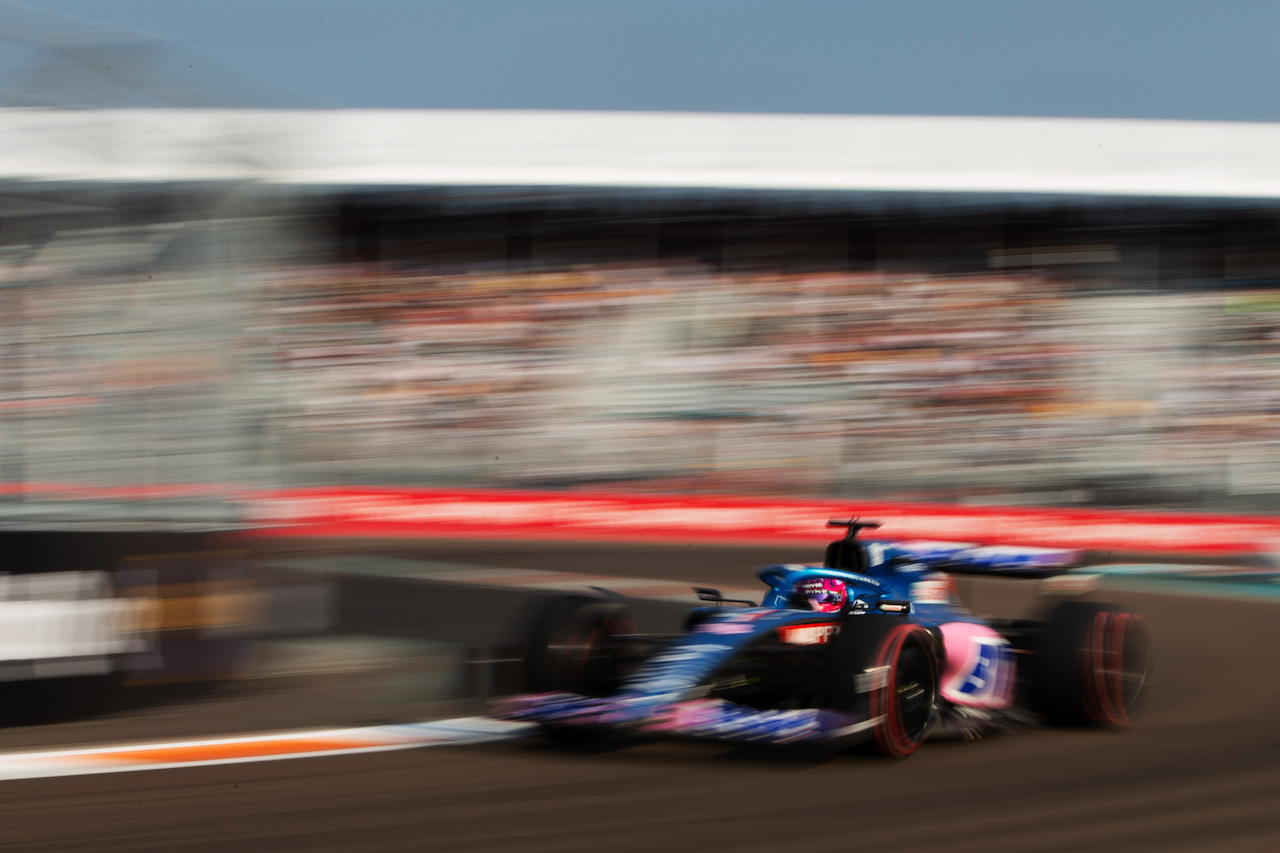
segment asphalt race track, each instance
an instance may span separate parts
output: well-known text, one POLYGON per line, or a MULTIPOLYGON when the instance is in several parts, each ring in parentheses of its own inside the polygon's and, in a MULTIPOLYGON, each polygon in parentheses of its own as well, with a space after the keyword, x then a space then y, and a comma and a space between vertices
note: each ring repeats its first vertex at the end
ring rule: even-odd
MULTIPOLYGON (((534 740, 376 754, 0 783, 0 850, 366 851, 371 850, 905 850, 1173 851, 1280 850, 1280 607, 1225 598, 1203 601, 1131 591, 1103 590, 1100 597, 1120 598, 1148 613, 1158 666, 1146 716, 1131 731, 1035 730, 973 742, 932 742, 903 763, 852 754, 824 760, 778 752, 660 743, 609 749, 569 750, 534 740)), ((12 726, 0 733, 2 750, 75 742, 106 743, 296 726, 348 724, 378 711, 377 702, 339 671, 247 682, 162 705, 114 708, 85 718, 12 726)), ((445 544, 398 546, 400 554, 492 566, 563 569, 743 586, 756 565, 815 557, 777 549, 445 544)), ((966 582, 965 593, 978 611, 1000 614, 1034 605, 1025 582, 966 582)))

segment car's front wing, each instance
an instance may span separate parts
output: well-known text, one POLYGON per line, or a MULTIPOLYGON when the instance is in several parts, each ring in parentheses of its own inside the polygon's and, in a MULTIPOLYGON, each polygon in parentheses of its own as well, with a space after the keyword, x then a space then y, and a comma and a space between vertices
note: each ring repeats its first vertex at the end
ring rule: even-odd
POLYGON ((564 693, 526 695, 508 700, 495 709, 494 716, 504 719, 537 723, 551 729, 638 736, 677 737, 742 743, 828 745, 846 745, 870 737, 879 718, 860 718, 855 714, 825 709, 761 710, 717 699, 690 699, 655 705, 645 697, 623 696, 596 698, 564 693))

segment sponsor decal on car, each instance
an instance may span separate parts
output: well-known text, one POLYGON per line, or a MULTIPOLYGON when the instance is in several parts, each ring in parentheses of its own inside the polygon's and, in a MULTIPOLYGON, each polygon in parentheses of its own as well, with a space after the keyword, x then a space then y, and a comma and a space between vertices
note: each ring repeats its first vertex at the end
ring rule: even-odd
POLYGON ((783 642, 796 645, 828 644, 831 640, 832 636, 840 632, 840 625, 835 623, 806 625, 784 627, 779 629, 779 635, 783 642))
POLYGON ((842 572, 839 577, 847 579, 857 584, 871 587, 874 589, 879 589, 883 588, 883 583, 876 578, 861 574, 852 572, 842 572))

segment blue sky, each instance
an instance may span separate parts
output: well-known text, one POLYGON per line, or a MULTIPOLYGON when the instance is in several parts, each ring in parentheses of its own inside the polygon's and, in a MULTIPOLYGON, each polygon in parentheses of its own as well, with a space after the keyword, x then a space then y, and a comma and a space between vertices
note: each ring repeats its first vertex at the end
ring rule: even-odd
POLYGON ((1280 2, 1208 2, 911 0, 836 3, 828 0, 464 0, 27 0, 31 6, 166 35, 220 66, 233 67, 322 107, 515 108, 1068 116, 1261 120, 1280 119, 1280 2))

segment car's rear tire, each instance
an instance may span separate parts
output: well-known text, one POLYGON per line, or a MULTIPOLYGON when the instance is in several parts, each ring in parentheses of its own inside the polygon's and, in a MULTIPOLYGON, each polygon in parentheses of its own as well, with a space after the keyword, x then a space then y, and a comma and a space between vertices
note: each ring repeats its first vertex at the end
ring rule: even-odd
POLYGON ((534 617, 525 652, 526 686, 527 692, 569 692, 587 696, 605 696, 616 686, 619 675, 618 648, 615 637, 635 632, 629 609, 625 604, 580 596, 564 596, 547 603, 534 617))
POLYGON ((939 693, 939 671, 936 638, 924 627, 894 617, 870 616, 846 618, 840 633, 833 641, 828 664, 828 705, 835 709, 853 712, 857 716, 870 721, 875 745, 879 752, 894 758, 904 758, 915 752, 926 740, 934 717, 939 693))
POLYGON ((1139 713, 1146 697, 1150 665, 1150 644, 1145 621, 1141 614, 1104 604, 1074 601, 1060 604, 1052 611, 1036 644, 1034 664, 1036 696, 1050 722, 1061 725, 1102 725, 1120 727, 1129 726, 1139 713))

